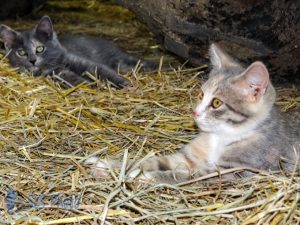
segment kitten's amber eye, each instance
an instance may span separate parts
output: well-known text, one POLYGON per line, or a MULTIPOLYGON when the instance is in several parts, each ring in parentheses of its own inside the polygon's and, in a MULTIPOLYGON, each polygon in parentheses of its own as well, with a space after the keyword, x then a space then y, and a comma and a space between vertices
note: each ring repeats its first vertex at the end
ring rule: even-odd
POLYGON ((211 106, 215 109, 219 108, 223 103, 220 99, 216 98, 215 97, 212 101, 212 102, 211 106))
POLYGON ((45 47, 43 46, 38 46, 36 49, 37 54, 38 53, 42 53, 45 49, 45 47))
POLYGON ((18 53, 19 56, 25 56, 26 54, 26 52, 22 49, 18 49, 17 53, 18 53))

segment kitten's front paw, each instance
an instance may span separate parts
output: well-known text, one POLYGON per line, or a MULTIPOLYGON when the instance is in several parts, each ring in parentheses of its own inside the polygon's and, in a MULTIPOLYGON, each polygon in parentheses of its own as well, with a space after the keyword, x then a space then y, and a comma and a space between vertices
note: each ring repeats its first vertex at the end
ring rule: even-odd
POLYGON ((128 176, 129 179, 133 180, 137 180, 143 182, 147 182, 147 183, 151 182, 155 182, 155 179, 153 175, 150 171, 143 171, 142 169, 138 168, 139 169, 135 169, 131 171, 129 171, 128 176))
POLYGON ((90 165, 91 165, 91 171, 93 176, 97 178, 109 177, 110 173, 109 171, 110 167, 109 163, 96 157, 89 157, 85 162, 85 164, 90 165))
MULTIPOLYGON (((85 164, 89 165, 91 170, 92 175, 97 178, 103 178, 110 177, 110 172, 113 168, 114 169, 120 170, 122 163, 118 161, 114 160, 108 160, 108 161, 100 159, 97 157, 89 157, 85 162, 85 164)), ((156 175, 152 171, 148 171, 140 168, 135 168, 137 169, 130 170, 127 174, 127 178, 129 178, 129 180, 137 180, 142 182, 146 182, 155 181, 155 179, 153 175, 156 175)))
POLYGON ((114 82, 114 83, 117 87, 118 88, 122 89, 123 88, 128 88, 126 87, 130 88, 132 86, 130 81, 125 79, 121 77, 120 78, 117 82, 114 82))

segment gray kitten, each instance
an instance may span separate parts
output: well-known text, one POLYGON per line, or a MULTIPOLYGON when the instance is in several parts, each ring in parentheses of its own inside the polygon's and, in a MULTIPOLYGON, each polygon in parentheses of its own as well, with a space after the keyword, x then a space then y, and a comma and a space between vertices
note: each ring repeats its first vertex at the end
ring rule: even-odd
MULTIPOLYGON (((130 171, 130 177, 138 177, 146 179, 153 179, 158 182, 167 183, 174 183, 184 181, 196 176, 204 175, 221 169, 246 166, 252 168, 266 170, 277 170, 281 168, 291 171, 294 167, 297 157, 296 151, 299 151, 300 144, 299 133, 300 122, 299 113, 292 122, 289 118, 283 118, 274 105, 275 99, 275 91, 269 79, 269 73, 263 62, 254 62, 249 67, 245 68, 221 51, 214 43, 210 49, 210 59, 213 67, 208 80, 201 86, 202 97, 194 110, 194 118, 200 130, 199 135, 175 154, 151 158, 143 163, 140 168, 130 171), (289 121, 294 123, 290 127, 289 121)), ((104 176, 109 175, 105 169, 120 166, 114 161, 105 162, 92 156, 86 163, 96 165, 92 172, 97 176, 104 176)), ((246 171, 241 175, 247 175, 246 171)), ((231 175, 226 177, 232 178, 231 175)))
MULTIPOLYGON (((0 25, 0 38, 4 43, 8 59, 12 66, 18 67, 20 71, 27 71, 32 72, 34 76, 51 76, 55 74, 66 84, 70 86, 76 85, 85 81, 92 81, 86 76, 82 76, 86 71, 105 81, 109 81, 120 88, 126 86, 129 82, 125 79, 117 74, 115 71, 119 65, 121 70, 128 70, 137 64, 138 59, 124 52, 108 41, 103 39, 89 36, 68 36, 62 37, 59 41, 53 28, 52 22, 48 16, 44 16, 34 29, 21 32, 17 32, 5 25, 0 25)), ((150 63, 144 62, 145 66, 154 66, 150 63)))

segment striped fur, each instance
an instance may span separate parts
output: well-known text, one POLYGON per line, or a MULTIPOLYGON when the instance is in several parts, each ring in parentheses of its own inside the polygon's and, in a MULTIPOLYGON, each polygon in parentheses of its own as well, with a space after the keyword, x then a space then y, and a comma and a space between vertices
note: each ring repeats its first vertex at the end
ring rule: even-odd
MULTIPOLYGON (((200 129, 199 135, 175 154, 151 158, 145 162, 137 169, 131 172, 131 177, 138 176, 164 183, 175 183, 187 180, 193 177, 207 174, 218 169, 244 166, 266 170, 279 170, 280 161, 282 167, 289 170, 293 169, 295 157, 294 147, 299 150, 299 116, 293 121, 293 125, 289 126, 289 118, 283 118, 274 106, 275 98, 275 90, 269 80, 269 74, 263 63, 255 62, 245 69, 220 50, 216 45, 212 45, 210 50, 213 67, 208 80, 202 85, 203 97, 194 110, 195 121, 200 129), (216 98, 223 102, 218 108, 214 108, 212 102, 216 98)), ((102 161, 94 160, 96 166, 98 162, 104 167, 102 161)))

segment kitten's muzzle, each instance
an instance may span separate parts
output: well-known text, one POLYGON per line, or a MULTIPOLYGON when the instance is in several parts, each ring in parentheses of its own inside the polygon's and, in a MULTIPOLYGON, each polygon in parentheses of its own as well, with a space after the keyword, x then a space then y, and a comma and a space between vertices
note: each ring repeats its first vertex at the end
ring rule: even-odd
POLYGON ((32 58, 30 59, 29 60, 32 65, 35 65, 37 60, 36 58, 32 58))
POLYGON ((200 113, 199 112, 193 111, 192 114, 193 117, 196 118, 200 116, 200 113))

